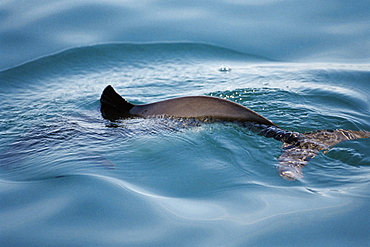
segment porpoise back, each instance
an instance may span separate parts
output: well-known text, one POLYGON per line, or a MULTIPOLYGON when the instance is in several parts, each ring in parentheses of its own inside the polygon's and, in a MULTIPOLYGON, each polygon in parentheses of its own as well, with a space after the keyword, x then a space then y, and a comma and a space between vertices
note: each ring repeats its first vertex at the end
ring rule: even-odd
POLYGON ((148 104, 140 105, 134 105, 128 102, 115 92, 112 86, 107 86, 103 92, 101 98, 101 111, 104 117, 110 120, 116 120, 120 118, 135 117, 145 117, 143 118, 160 116, 181 118, 210 119, 216 120, 244 122, 251 122, 255 123, 276 126, 272 122, 254 111, 231 101, 219 98, 207 96, 192 96, 175 98, 148 104))

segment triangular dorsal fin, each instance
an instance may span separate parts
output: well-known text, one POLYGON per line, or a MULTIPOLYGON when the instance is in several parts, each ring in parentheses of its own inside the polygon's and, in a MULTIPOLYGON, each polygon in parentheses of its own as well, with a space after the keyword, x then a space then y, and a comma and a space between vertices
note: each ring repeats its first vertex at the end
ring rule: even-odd
POLYGON ((284 143, 283 147, 284 151, 282 155, 278 159, 278 171, 280 175, 284 178, 288 180, 294 180, 299 179, 303 177, 302 170, 303 167, 322 150, 327 151, 331 147, 337 144, 348 140, 352 140, 360 138, 370 138, 370 132, 364 131, 356 131, 339 129, 337 130, 320 130, 306 133, 301 135, 298 141, 294 143, 284 143))
POLYGON ((102 94, 100 99, 101 105, 101 112, 103 117, 112 121, 114 121, 120 118, 130 117, 131 116, 130 111, 134 106, 134 105, 130 103, 123 98, 115 91, 111 85, 108 85, 104 90, 102 94))

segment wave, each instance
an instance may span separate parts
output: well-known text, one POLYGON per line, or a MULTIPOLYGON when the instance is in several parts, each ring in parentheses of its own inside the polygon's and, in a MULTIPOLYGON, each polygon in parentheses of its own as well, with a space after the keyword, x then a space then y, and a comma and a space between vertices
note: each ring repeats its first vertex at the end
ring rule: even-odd
POLYGON ((165 42, 163 43, 111 43, 97 44, 89 46, 85 46, 68 49, 57 53, 41 57, 35 60, 4 70, 5 71, 30 67, 49 67, 53 64, 57 65, 70 64, 77 66, 84 66, 86 63, 99 65, 106 63, 128 62, 135 63, 141 60, 147 60, 151 62, 159 62, 164 59, 178 61, 198 61, 212 59, 220 59, 246 62, 251 61, 274 61, 266 57, 249 54, 222 47, 204 43, 180 42, 165 42))

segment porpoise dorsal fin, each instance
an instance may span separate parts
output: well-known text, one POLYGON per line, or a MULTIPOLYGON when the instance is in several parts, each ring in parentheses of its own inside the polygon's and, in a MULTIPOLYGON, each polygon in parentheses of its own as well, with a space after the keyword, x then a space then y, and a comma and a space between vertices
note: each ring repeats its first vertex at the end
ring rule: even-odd
POLYGON ((284 143, 283 148, 284 152, 278 159, 278 172, 284 179, 293 180, 303 178, 302 169, 305 165, 321 151, 327 152, 333 145, 349 140, 353 140, 361 138, 370 138, 370 132, 366 131, 356 131, 339 129, 337 130, 320 130, 301 134, 297 142, 291 143, 284 143))
POLYGON ((108 85, 104 90, 102 94, 100 99, 101 105, 101 112, 103 117, 111 121, 114 121, 120 118, 127 117, 131 116, 130 111, 130 110, 135 106, 124 99, 115 91, 111 85, 108 85))

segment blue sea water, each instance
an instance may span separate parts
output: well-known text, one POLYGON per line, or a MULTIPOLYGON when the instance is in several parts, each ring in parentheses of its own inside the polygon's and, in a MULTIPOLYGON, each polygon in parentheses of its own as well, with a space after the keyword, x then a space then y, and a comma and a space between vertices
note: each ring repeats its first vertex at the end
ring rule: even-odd
MULTIPOLYGON (((369 52, 353 44, 346 50, 341 42, 335 42, 334 51, 341 50, 340 57, 350 54, 346 63, 312 62, 283 62, 275 59, 284 57, 284 50, 273 52, 287 39, 279 39, 278 31, 272 38, 277 46, 267 48, 265 43, 260 43, 261 36, 243 46, 238 36, 226 35, 242 29, 250 22, 240 18, 249 5, 252 23, 257 23, 276 7, 280 7, 276 13, 284 13, 293 7, 284 1, 250 1, 247 6, 238 1, 229 1, 224 13, 218 0, 210 8, 200 3, 193 8, 188 4, 171 4, 165 1, 148 1, 147 5, 127 1, 125 7, 113 1, 96 5, 89 1, 74 3, 67 1, 43 2, 30 6, 20 0, 3 3, 2 19, 6 25, 0 27, 3 55, 0 74, 0 151, 0 246, 369 246, 370 239, 370 139, 360 139, 341 143, 311 160, 303 170, 304 178, 293 182, 282 179, 276 172, 277 159, 281 153, 281 142, 258 135, 233 123, 213 123, 189 125, 166 119, 127 119, 114 124, 101 117, 99 97, 103 89, 110 84, 125 98, 135 104, 149 103, 175 97, 193 95, 210 95, 237 102, 258 112, 284 129, 301 132, 338 128, 370 131, 370 64, 363 62, 369 52), (205 15, 211 23, 222 12, 225 16, 231 8, 236 13, 231 20, 237 25, 208 30, 207 21, 199 21, 205 15), (182 30, 175 39, 190 39, 198 42, 176 42, 169 37, 176 28, 172 22, 179 23, 182 30), (126 29, 115 19, 124 12, 123 18, 140 15, 138 23, 128 18, 126 29), (175 10, 183 9, 182 15, 154 15, 158 10, 175 10), (159 30, 160 26, 166 35, 149 38, 144 30, 159 30), (105 20, 82 14, 92 13, 107 17, 114 25, 103 25, 105 20), (130 41, 154 41, 150 43, 121 42, 125 33, 130 41), (263 8, 268 12, 258 18, 251 14, 263 8), (186 24, 198 22, 199 26, 185 30, 186 24), (43 29, 48 35, 41 37, 36 33, 43 29), (206 38, 199 33, 207 29, 209 33, 206 38), (253 54, 239 51, 250 47, 253 54), (122 30, 120 35, 111 37, 118 30, 122 30)), ((352 24, 339 24, 347 27, 346 37, 364 31, 363 12, 357 12, 357 18, 353 18, 357 2, 343 16, 352 19, 352 24)), ((302 21, 285 33, 291 42, 292 53, 298 53, 300 40, 314 34, 313 27, 305 34, 299 31, 297 37, 291 36, 308 23, 302 21)), ((313 50, 328 54, 333 52, 325 46, 336 37, 323 35, 324 41, 314 41, 299 52, 306 54, 313 50)), ((324 26, 333 32, 336 13, 325 17, 324 26)), ((311 14, 327 13, 334 3, 329 0, 323 8, 314 10, 311 14)), ((295 11, 293 16, 276 18, 285 24, 299 16, 295 11)), ((356 45, 367 39, 358 38, 356 45)))
POLYGON ((277 157, 281 154, 281 143, 255 134, 234 124, 213 123, 181 128, 178 124, 161 119, 131 119, 120 122, 117 127, 101 117, 99 98, 104 86, 111 84, 127 99, 134 103, 148 103, 184 95, 211 95, 231 100, 251 108, 265 116, 283 128, 301 132, 325 128, 370 129, 369 109, 370 69, 368 65, 344 64, 308 64, 276 62, 218 47, 194 43, 163 43, 146 45, 128 44, 107 44, 71 49, 24 64, 1 72, 1 178, 1 240, 4 246, 80 245, 143 246, 189 245, 196 246, 252 246, 259 245, 310 246, 314 245, 325 246, 365 245, 369 243, 370 175, 369 138, 341 143, 325 154, 320 154, 304 168, 305 179, 294 182, 284 181, 276 172, 277 157), (223 66, 230 66, 231 72, 219 71, 223 66))

